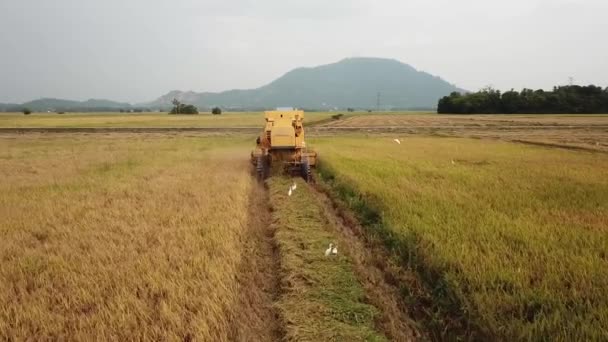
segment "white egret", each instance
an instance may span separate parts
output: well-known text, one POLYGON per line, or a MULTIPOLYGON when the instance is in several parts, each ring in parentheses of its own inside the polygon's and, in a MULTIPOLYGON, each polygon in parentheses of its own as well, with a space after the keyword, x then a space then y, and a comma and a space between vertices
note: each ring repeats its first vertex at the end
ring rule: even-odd
POLYGON ((332 243, 330 243, 328 249, 326 249, 325 254, 326 258, 328 256, 334 256, 338 254, 337 247, 332 243))

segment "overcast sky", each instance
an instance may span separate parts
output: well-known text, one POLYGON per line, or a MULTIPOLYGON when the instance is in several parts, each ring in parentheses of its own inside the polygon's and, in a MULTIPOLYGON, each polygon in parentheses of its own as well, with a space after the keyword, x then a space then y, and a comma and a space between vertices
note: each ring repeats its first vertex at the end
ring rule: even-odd
POLYGON ((296 67, 321 65, 356 56, 393 58, 438 76, 465 89, 474 90, 490 85, 500 89, 549 88, 556 84, 566 84, 571 76, 575 82, 608 86, 608 0, 240 0, 224 1, 186 0, 0 0, 0 102, 21 102, 41 97, 53 97, 74 99, 103 98, 131 102, 150 101, 170 90, 216 91, 237 88, 252 88, 265 84, 296 67))

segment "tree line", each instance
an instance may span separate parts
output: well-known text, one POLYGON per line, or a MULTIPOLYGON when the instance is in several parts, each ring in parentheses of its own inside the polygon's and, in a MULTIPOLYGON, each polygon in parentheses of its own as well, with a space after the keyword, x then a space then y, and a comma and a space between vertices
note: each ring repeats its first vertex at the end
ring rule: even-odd
MULTIPOLYGON (((189 104, 185 104, 176 99, 173 99, 172 103, 174 107, 170 110, 169 114, 199 114, 198 108, 196 106, 189 104)), ((222 109, 218 107, 214 107, 210 110, 212 114, 217 115, 222 114, 222 109)))
POLYGON ((437 112, 441 114, 498 114, 502 113, 507 114, 547 114, 551 113, 560 114, 570 113, 579 114, 608 113, 608 88, 603 89, 593 85, 586 86, 572 85, 554 87, 552 91, 524 89, 520 92, 512 90, 502 93, 498 89, 486 88, 474 93, 463 94, 456 92, 439 99, 437 112))

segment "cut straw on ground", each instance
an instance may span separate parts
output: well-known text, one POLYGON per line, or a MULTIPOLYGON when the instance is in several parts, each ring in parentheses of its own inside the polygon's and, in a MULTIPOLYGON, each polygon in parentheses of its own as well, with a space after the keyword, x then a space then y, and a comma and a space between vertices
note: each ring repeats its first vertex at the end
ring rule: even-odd
POLYGON ((277 304, 285 323, 286 336, 287 340, 318 341, 386 341, 385 337, 375 329, 374 323, 379 314, 376 308, 366 303, 364 289, 356 278, 351 260, 338 248, 339 254, 334 257, 326 257, 324 253, 330 243, 336 241, 336 235, 327 227, 328 223, 321 205, 310 188, 301 180, 297 180, 299 188, 290 196, 286 193, 294 180, 282 178, 269 179, 270 201, 273 209, 272 218, 281 260, 282 294, 277 304))

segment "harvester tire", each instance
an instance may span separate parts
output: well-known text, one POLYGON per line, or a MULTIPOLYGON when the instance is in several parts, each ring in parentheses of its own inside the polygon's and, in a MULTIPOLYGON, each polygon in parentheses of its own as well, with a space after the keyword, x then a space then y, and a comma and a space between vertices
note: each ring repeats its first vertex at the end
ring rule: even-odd
POLYGON ((258 156, 256 162, 256 174, 258 181, 259 181, 263 182, 266 177, 266 158, 263 156, 258 156))
POLYGON ((313 181, 311 167, 308 160, 304 160, 302 164, 302 177, 303 177, 305 181, 309 183, 313 181))

